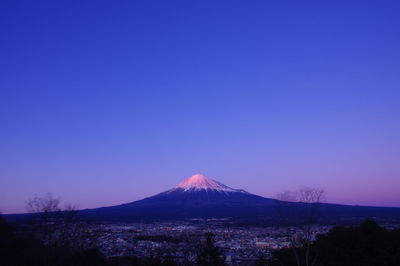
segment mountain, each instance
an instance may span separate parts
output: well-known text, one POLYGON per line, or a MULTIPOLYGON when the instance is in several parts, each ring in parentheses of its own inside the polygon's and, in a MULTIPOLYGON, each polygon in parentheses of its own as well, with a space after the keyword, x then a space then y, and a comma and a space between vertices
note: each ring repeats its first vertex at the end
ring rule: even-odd
MULTIPOLYGON (((302 213, 307 204, 295 202, 283 202, 278 200, 267 198, 252 194, 242 189, 234 189, 201 174, 196 174, 182 182, 173 188, 159 194, 137 201, 121 205, 80 211, 80 216, 85 219, 93 219, 97 221, 112 221, 116 222, 143 221, 170 220, 177 220, 199 218, 229 218, 234 220, 247 221, 269 221, 274 222, 279 212, 294 216, 302 213)), ((339 221, 346 221, 354 219, 376 218, 391 219, 400 219, 400 208, 370 207, 333 204, 320 204, 320 220, 324 220, 328 222, 339 221)))
POLYGON ((197 218, 218 218, 251 216, 255 218, 265 216, 265 213, 270 213, 276 204, 277 200, 262 197, 247 192, 241 189, 234 189, 201 174, 196 174, 182 182, 173 188, 154 196, 130 203, 114 206, 81 211, 81 216, 104 220, 155 220, 197 218))
POLYGON ((250 194, 244 190, 238 189, 234 189, 227 186, 221 183, 211 179, 201 174, 196 174, 177 185, 176 187, 166 192, 170 193, 179 192, 184 192, 209 191, 213 191, 227 193, 245 193, 250 194))
MULTIPOLYGON (((180 183, 176 186, 162 193, 140 200, 116 206, 82 210, 78 212, 78 218, 99 222, 139 222, 192 219, 227 218, 232 221, 255 224, 277 224, 276 218, 283 215, 292 222, 298 222, 300 218, 312 204, 297 202, 286 202, 255 195, 241 189, 235 189, 200 174, 196 174, 180 183)), ((400 221, 400 208, 354 206, 334 204, 319 204, 318 220, 326 223, 349 222, 356 222, 368 218, 400 221)), ((17 221, 26 219, 30 215, 23 214, 19 215, 6 215, 6 219, 17 221)))

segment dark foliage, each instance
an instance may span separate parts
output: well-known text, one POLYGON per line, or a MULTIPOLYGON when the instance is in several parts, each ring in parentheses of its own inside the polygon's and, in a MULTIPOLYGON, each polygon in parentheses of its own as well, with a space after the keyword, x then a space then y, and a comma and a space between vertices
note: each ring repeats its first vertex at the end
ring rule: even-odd
POLYGON ((255 262, 255 266, 266 266, 268 265, 268 261, 267 260, 264 256, 260 256, 255 262))
POLYGON ((197 262, 199 266, 216 266, 225 265, 225 259, 220 249, 214 245, 214 239, 212 234, 210 233, 209 232, 206 236, 206 240, 203 246, 202 246, 198 255, 197 262))
MULTIPOLYGON (((332 229, 325 235, 320 235, 311 247, 311 256, 313 265, 320 266, 335 266, 339 265, 344 266, 396 266, 400 265, 400 230, 386 230, 371 220, 367 220, 358 227, 336 227, 332 229)), ((289 265, 297 265, 293 253, 292 249, 287 248, 273 252, 274 259, 271 260, 269 265, 289 265)), ((304 254, 304 246, 297 249, 298 254, 304 254)), ((304 264, 305 259, 300 257, 300 262, 304 264)))
POLYGON ((108 262, 110 266, 175 266, 177 265, 176 261, 172 258, 165 258, 163 259, 156 257, 141 258, 125 256, 126 257, 116 257, 108 259, 108 262))
POLYGON ((66 246, 46 246, 40 241, 34 238, 31 234, 18 231, 10 226, 0 216, 0 265, 5 265, 9 266, 18 265, 30 265, 34 266, 59 265, 65 266, 74 265, 78 266, 82 265, 106 265, 106 259, 101 256, 96 250, 90 250, 92 249, 77 252, 66 246))
POLYGON ((174 258, 165 258, 161 259, 156 257, 141 258, 129 257, 106 258, 99 253, 96 249, 90 249, 75 251, 67 245, 57 245, 55 244, 45 245, 30 233, 25 231, 20 228, 17 230, 10 226, 0 215, 0 265, 9 266, 172 266, 176 265, 174 258))

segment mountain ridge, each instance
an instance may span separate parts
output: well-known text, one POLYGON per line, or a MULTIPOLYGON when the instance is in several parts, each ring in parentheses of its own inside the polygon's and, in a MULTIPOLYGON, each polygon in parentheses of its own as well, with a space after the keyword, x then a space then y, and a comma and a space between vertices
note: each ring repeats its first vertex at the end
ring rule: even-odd
MULTIPOLYGON (((249 221, 269 221, 270 224, 275 222, 279 211, 283 211, 292 216, 301 212, 307 204, 299 202, 287 202, 255 195, 244 190, 232 188, 201 174, 197 174, 188 178, 169 190, 135 201, 113 206, 81 210, 77 213, 79 219, 101 222, 113 222, 117 223, 132 222, 144 222, 174 220, 222 218, 228 218, 232 220, 249 221)), ((321 212, 320 219, 330 222, 360 218, 379 218, 400 220, 400 208, 382 207, 354 206, 337 204, 320 203, 321 212)), ((7 215, 8 218, 16 218, 25 216, 21 215, 7 215)))

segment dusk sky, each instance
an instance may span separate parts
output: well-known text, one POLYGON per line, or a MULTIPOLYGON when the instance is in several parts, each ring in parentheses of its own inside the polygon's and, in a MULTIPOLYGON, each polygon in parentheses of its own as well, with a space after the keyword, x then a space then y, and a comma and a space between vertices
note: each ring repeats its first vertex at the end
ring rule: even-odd
POLYGON ((26 212, 25 201, 35 195, 43 195, 48 192, 60 197, 63 203, 77 204, 81 208, 107 206, 130 202, 167 190, 193 174, 202 173, 229 186, 267 197, 273 197, 280 192, 306 186, 322 188, 327 191, 327 202, 381 206, 400 206, 400 1, 136 1, 53 1, 0 1, 0 209, 3 213, 26 212))

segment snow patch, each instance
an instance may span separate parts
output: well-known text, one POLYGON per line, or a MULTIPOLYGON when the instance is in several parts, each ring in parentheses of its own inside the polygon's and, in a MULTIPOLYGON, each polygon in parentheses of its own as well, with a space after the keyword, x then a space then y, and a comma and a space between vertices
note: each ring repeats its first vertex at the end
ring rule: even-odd
POLYGON ((215 190, 221 192, 233 192, 248 193, 243 190, 235 189, 229 187, 223 184, 205 176, 201 174, 196 174, 177 185, 174 189, 182 189, 185 191, 211 190, 215 190))

